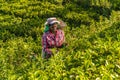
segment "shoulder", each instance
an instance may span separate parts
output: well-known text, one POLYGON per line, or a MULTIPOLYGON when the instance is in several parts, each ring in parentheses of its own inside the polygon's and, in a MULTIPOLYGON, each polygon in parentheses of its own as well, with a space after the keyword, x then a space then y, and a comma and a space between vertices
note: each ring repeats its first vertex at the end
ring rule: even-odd
POLYGON ((64 33, 64 31, 62 30, 57 30, 57 32, 64 33))
POLYGON ((57 30, 57 33, 60 34, 64 34, 64 31, 62 30, 57 30))
POLYGON ((44 33, 43 33, 42 37, 47 37, 49 35, 49 31, 44 33))

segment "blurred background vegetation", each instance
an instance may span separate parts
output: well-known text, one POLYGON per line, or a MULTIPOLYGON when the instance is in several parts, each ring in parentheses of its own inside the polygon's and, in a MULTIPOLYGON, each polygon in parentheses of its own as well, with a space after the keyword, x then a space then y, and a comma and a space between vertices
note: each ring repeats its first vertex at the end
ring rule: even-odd
POLYGON ((0 0, 0 79, 3 80, 59 80, 120 80, 120 0, 0 0), (48 61, 41 59, 41 48, 42 50, 41 41, 41 37, 43 33, 44 28, 44 24, 47 18, 54 17, 61 19, 66 22, 68 26, 64 29, 65 31, 66 41, 69 45, 62 49, 57 54, 48 61))

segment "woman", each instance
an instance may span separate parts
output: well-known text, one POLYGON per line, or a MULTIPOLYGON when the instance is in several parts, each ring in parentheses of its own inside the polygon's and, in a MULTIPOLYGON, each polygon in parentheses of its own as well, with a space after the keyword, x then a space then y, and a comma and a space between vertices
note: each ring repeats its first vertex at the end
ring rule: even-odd
POLYGON ((45 24, 45 29, 44 33, 42 37, 42 57, 48 59, 46 58, 50 58, 53 54, 51 50, 51 48, 56 48, 54 47, 58 48, 62 46, 65 41, 64 32, 60 29, 58 29, 58 25, 60 25, 60 21, 59 21, 55 18, 48 18, 46 23, 45 24))

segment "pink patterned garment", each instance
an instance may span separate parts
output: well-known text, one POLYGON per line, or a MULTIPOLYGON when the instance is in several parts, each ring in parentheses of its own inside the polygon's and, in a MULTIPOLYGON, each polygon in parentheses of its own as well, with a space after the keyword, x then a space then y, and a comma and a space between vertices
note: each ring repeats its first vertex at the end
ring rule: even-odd
POLYGON ((57 30, 56 33, 56 35, 52 33, 49 31, 43 34, 42 39, 42 48, 43 54, 44 52, 47 56, 47 54, 51 55, 52 53, 53 52, 49 49, 54 47, 58 47, 62 46, 62 45, 65 40, 64 36, 64 32, 61 30, 57 30))

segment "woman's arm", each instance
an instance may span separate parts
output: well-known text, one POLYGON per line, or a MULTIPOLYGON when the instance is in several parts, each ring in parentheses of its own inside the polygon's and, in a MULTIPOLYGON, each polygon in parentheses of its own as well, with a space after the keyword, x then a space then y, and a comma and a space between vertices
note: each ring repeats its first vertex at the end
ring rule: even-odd
POLYGON ((63 46, 61 45, 65 42, 65 38, 64 33, 62 30, 58 30, 58 31, 56 35, 56 46, 58 47, 63 46))
POLYGON ((42 38, 42 50, 44 54, 45 55, 47 55, 45 57, 47 58, 51 56, 52 54, 52 52, 48 47, 46 35, 44 34, 42 38))

